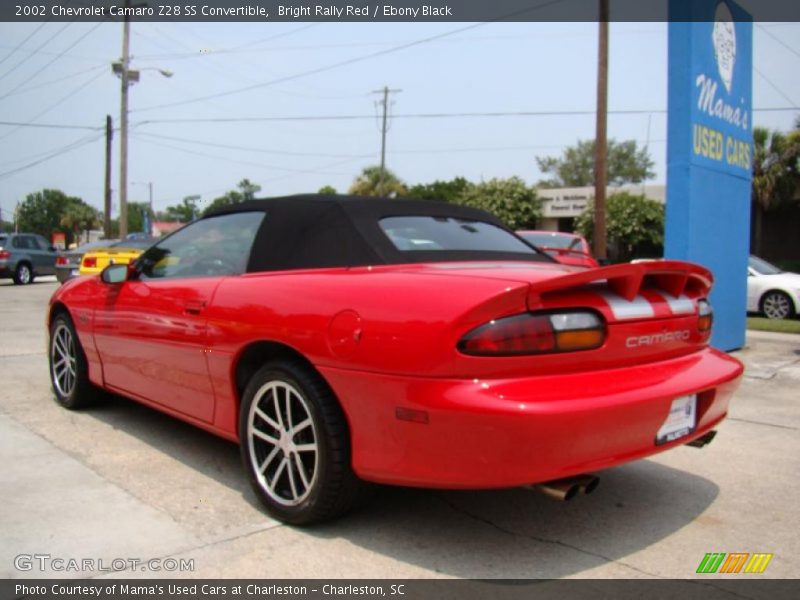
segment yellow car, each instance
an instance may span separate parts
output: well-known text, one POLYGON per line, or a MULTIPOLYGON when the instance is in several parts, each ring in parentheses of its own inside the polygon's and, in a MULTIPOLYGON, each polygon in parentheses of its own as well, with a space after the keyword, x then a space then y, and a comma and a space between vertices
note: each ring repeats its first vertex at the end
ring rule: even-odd
POLYGON ((85 253, 81 260, 79 271, 81 275, 87 275, 100 273, 106 267, 111 264, 128 264, 137 258, 148 248, 153 244, 154 240, 150 239, 142 239, 140 240, 124 240, 113 243, 105 247, 95 248, 85 253))

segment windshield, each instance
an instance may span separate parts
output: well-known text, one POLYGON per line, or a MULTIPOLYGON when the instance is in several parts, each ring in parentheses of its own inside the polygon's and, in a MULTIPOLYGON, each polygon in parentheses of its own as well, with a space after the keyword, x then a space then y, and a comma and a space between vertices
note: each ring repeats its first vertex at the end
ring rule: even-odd
POLYGON ((755 256, 749 256, 749 267, 761 275, 769 275, 782 273, 783 271, 774 265, 762 259, 755 256))
POLYGON ((419 216, 399 216, 380 219, 380 227, 399 251, 477 251, 506 252, 535 255, 536 251, 510 233, 492 224, 478 221, 447 217, 419 216))

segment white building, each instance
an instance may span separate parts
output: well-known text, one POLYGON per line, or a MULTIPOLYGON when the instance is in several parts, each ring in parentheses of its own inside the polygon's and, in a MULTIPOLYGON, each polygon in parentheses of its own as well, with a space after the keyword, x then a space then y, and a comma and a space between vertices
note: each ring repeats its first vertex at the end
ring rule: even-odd
MULTIPOLYGON (((537 194, 542 202, 542 217, 537 224, 537 229, 541 230, 560 231, 570 232, 574 231, 574 221, 586 208, 594 196, 594 186, 585 187, 559 188, 537 188, 537 194)), ((635 184, 616 187, 608 187, 606 193, 607 197, 613 194, 623 192, 638 195, 643 195, 664 204, 665 200, 666 189, 664 185, 647 185, 635 184)))

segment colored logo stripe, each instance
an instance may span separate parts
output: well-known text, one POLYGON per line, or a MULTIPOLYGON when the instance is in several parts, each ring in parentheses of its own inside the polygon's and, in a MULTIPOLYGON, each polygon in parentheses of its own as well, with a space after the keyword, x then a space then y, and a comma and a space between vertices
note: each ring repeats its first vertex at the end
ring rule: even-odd
POLYGON ((726 555, 725 553, 707 553, 698 567, 696 572, 706 574, 716 573, 726 555))
POLYGON ((749 557, 749 553, 729 553, 719 572, 724 573, 739 573, 749 557))
POLYGON ((773 556, 773 553, 757 553, 753 554, 747 553, 706 553, 704 557, 697 568, 696 572, 703 574, 714 574, 718 572, 726 574, 737 574, 741 572, 748 573, 754 574, 763 573, 766 569, 773 556))
POLYGON ((752 555, 745 569, 744 573, 763 573, 773 556, 771 553, 758 553, 752 555))

